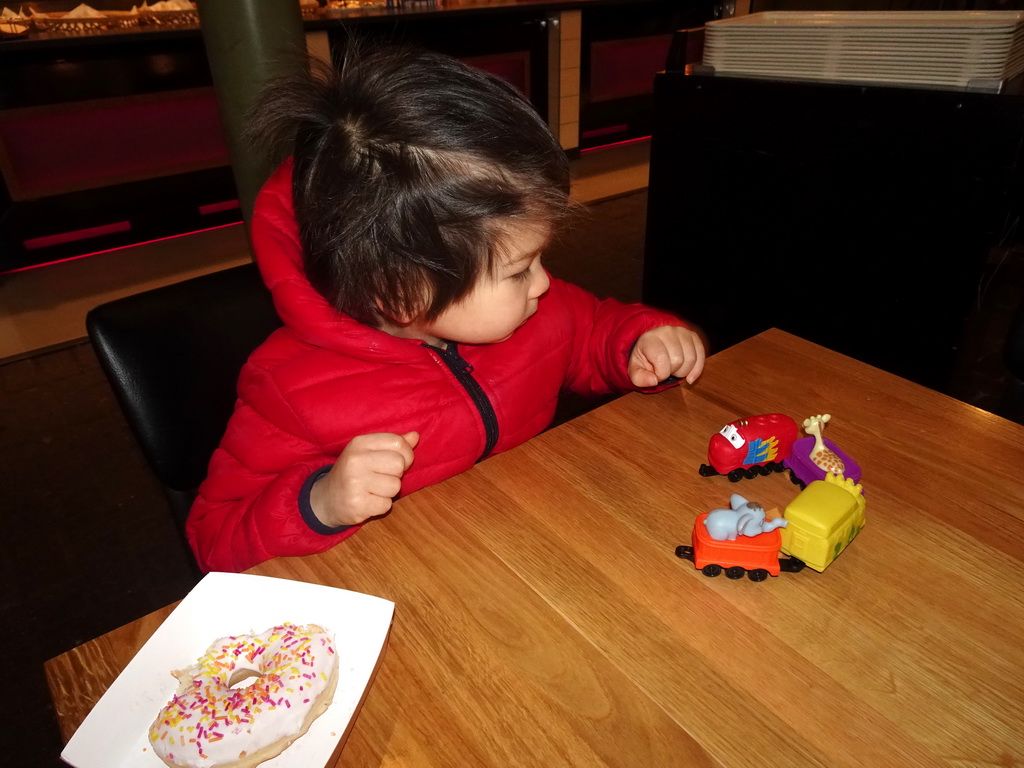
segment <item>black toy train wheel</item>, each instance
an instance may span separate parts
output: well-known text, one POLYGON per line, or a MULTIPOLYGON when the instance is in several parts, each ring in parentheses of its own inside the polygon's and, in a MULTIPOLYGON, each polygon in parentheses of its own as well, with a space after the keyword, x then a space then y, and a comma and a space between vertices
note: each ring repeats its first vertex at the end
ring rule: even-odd
POLYGON ((727 578, 734 580, 743 578, 746 570, 739 566, 734 566, 726 569, 725 574, 727 578))
POLYGON ((771 474, 775 471, 770 465, 756 465, 752 468, 756 474, 762 476, 767 476, 771 474))
POLYGON ((734 483, 738 482, 746 477, 745 471, 741 468, 735 469, 729 472, 727 476, 729 481, 734 483))
POLYGON ((698 471, 701 477, 710 477, 719 475, 720 473, 712 467, 705 464, 701 464, 698 471))
POLYGON ((717 577, 722 571, 721 565, 713 564, 708 564, 701 569, 701 572, 707 577, 717 577))
POLYGON ((764 582, 769 576, 768 570, 763 569, 755 569, 748 572, 748 579, 755 582, 764 582))

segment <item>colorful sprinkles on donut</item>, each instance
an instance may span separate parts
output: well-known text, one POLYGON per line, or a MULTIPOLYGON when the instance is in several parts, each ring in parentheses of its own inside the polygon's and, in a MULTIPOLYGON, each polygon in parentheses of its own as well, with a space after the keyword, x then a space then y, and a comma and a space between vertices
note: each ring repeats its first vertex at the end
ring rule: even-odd
POLYGON ((258 635, 229 636, 216 640, 190 668, 172 673, 179 679, 179 688, 151 726, 148 738, 163 761, 173 768, 223 768, 250 768, 276 756, 307 731, 313 721, 329 707, 336 686, 338 663, 331 635, 318 625, 298 626, 288 623, 271 628, 258 635))

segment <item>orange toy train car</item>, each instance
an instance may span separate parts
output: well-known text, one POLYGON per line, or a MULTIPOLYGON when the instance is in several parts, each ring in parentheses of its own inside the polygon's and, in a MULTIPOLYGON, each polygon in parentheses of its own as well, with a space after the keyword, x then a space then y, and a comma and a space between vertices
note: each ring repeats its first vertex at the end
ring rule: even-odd
POLYGON ((683 545, 676 548, 676 556, 690 560, 705 576, 714 577, 724 572, 729 579, 740 579, 746 574, 751 581, 764 581, 769 575, 778 576, 782 571, 795 572, 801 571, 805 564, 797 558, 780 559, 779 554, 782 540, 779 529, 761 533, 755 536, 739 536, 733 540, 717 540, 711 537, 705 524, 709 513, 703 513, 697 519, 693 527, 692 546, 683 545))

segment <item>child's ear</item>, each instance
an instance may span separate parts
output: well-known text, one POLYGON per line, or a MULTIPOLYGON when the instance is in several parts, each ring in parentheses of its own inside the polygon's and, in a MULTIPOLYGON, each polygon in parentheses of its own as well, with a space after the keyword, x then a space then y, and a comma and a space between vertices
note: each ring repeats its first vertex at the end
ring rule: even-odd
POLYGON ((419 317, 421 313, 418 309, 402 309, 400 306, 390 310, 384 306, 382 301, 378 298, 376 302, 378 309, 385 318, 392 324, 402 327, 408 326, 415 322, 419 317))

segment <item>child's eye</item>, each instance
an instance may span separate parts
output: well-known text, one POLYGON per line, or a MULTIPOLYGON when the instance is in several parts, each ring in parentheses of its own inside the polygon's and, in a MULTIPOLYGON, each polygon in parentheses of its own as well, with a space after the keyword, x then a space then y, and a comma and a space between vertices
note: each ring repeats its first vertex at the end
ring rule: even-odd
POLYGON ((528 279, 531 272, 530 268, 526 269, 512 275, 511 278, 517 281, 524 281, 528 279))

